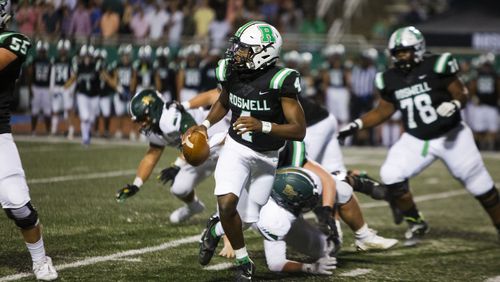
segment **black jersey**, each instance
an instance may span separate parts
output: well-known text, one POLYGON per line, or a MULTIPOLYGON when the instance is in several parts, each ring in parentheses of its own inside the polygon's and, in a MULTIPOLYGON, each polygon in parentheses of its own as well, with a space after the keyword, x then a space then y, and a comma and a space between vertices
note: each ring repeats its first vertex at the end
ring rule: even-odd
POLYGON ((312 99, 303 97, 304 96, 299 96, 299 102, 300 102, 304 112, 307 127, 311 126, 325 119, 329 116, 329 113, 327 109, 313 101, 312 99))
MULTIPOLYGON (((227 71, 227 60, 220 60, 216 72, 217 78, 223 89, 223 93, 229 96, 229 107, 232 112, 231 125, 241 116, 251 116, 262 121, 266 121, 279 124, 286 123, 281 104, 281 97, 287 97, 295 99, 300 95, 300 77, 298 72, 292 69, 273 66, 267 67, 265 70, 255 71, 249 74, 227 71)), ((285 140, 280 138, 259 132, 250 132, 240 135, 231 127, 229 127, 229 135, 238 142, 256 151, 268 151, 280 149, 284 144, 285 140)))
POLYGON ((96 79, 99 79, 98 74, 96 69, 96 65, 93 61, 88 64, 82 62, 75 64, 74 71, 77 76, 77 80, 76 89, 78 93, 81 93, 91 97, 97 96, 99 93, 96 91, 95 84, 96 79))
POLYGON ((217 86, 217 79, 215 75, 215 70, 217 66, 217 62, 210 62, 208 63, 203 65, 201 69, 201 74, 202 78, 201 79, 202 81, 200 91, 205 91, 216 88, 217 86))
POLYGON ((497 82, 498 78, 495 71, 478 71, 477 80, 477 91, 476 93, 479 100, 480 104, 490 105, 495 107, 497 106, 498 96, 497 82))
POLYGON ((16 59, 10 63, 0 71, 0 79, 3 81, 0 84, 0 134, 11 132, 10 121, 10 110, 11 104, 14 98, 13 95, 15 84, 20 74, 22 65, 26 59, 26 55, 31 45, 30 39, 24 35, 19 33, 7 31, 0 32, 0 47, 8 50, 16 55, 16 59))
POLYGON ((136 72, 136 78, 137 86, 138 88, 142 88, 144 89, 153 87, 154 83, 154 74, 152 65, 148 62, 135 61, 134 65, 134 69, 136 72))
POLYGON ((72 75, 72 70, 71 63, 68 58, 63 60, 60 58, 56 58, 58 59, 55 59, 52 65, 52 74, 54 81, 54 85, 57 86, 64 86, 69 79, 72 75))
POLYGON ((346 87, 346 78, 345 74, 346 70, 344 67, 337 68, 333 68, 330 64, 326 64, 325 68, 328 74, 329 80, 329 86, 332 87, 336 87, 341 88, 346 87))
POLYGON ((133 66, 130 64, 124 64, 120 62, 112 68, 117 72, 118 84, 121 85, 126 91, 130 91, 130 89, 133 73, 133 66))
POLYGON ((286 141, 285 147, 280 151, 278 162, 278 168, 291 166, 296 167, 303 167, 307 161, 306 149, 304 141, 286 141))
POLYGON ((157 76, 158 75, 161 82, 161 89, 157 89, 162 93, 169 91, 172 96, 172 100, 174 100, 176 89, 176 83, 175 70, 166 64, 162 64, 158 61, 155 61, 154 66, 153 64, 154 72, 157 76))
POLYGON ((102 97, 114 94, 114 88, 109 85, 104 79, 101 79, 100 74, 101 71, 107 72, 109 76, 110 75, 112 70, 112 66, 108 65, 104 59, 98 59, 96 63, 96 71, 98 75, 96 75, 94 82, 94 88, 99 94, 102 97))
POLYGON ((31 62, 32 70, 33 70, 32 75, 32 81, 34 86, 43 87, 49 87, 50 83, 51 63, 51 61, 47 58, 35 57, 35 59, 31 62))
POLYGON ((192 90, 199 91, 201 90, 202 77, 202 73, 200 69, 196 67, 187 67, 183 69, 184 73, 184 85, 181 87, 192 90))
POLYGON ((457 78, 458 66, 456 61, 450 53, 445 53, 441 55, 426 54, 422 62, 417 65, 407 73, 396 68, 392 68, 382 73, 377 73, 375 81, 376 87, 380 92, 383 99, 391 103, 402 112, 402 116, 406 132, 420 139, 426 140, 436 138, 443 135, 450 130, 459 124, 461 120, 460 111, 456 111, 451 117, 443 117, 437 114, 436 109, 443 102, 452 100, 451 94, 447 90, 448 85, 457 78))

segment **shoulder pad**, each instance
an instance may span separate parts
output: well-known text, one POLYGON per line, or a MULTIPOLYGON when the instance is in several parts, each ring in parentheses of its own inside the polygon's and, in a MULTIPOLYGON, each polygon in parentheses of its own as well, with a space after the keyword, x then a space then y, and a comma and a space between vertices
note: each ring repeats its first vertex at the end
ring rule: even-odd
POLYGON ((456 60, 452 55, 451 53, 447 52, 435 57, 434 68, 433 68, 435 73, 442 74, 453 74, 457 73, 459 69, 458 64, 456 60))
POLYGON ((269 88, 272 89, 281 89, 285 80, 290 74, 294 73, 298 75, 298 73, 296 70, 288 68, 283 68, 276 72, 275 74, 272 78, 270 82, 269 88))
POLYGON ((375 85, 378 90, 383 90, 385 88, 385 84, 383 76, 384 73, 382 72, 377 72, 375 79, 375 85))
POLYGON ((27 53, 31 46, 31 40, 26 36, 20 33, 14 32, 5 32, 0 35, 0 48, 4 48, 14 53, 18 56, 26 57, 27 53))
POLYGON ((218 61, 218 64, 216 68, 216 77, 219 82, 223 82, 226 81, 227 77, 227 72, 229 59, 222 59, 218 61))

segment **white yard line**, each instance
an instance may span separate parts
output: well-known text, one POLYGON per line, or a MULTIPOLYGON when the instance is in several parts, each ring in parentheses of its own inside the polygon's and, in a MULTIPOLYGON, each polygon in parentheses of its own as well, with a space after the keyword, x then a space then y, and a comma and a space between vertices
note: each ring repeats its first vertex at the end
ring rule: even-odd
POLYGON ((371 269, 367 269, 359 268, 351 271, 345 272, 338 275, 340 276, 351 277, 355 277, 359 276, 364 275, 372 271, 371 269))
POLYGON ((28 184, 52 183, 57 182, 62 182, 79 180, 90 179, 98 179, 111 177, 115 177, 132 175, 136 173, 136 169, 132 169, 128 170, 122 170, 99 173, 81 174, 60 176, 44 178, 30 179, 27 180, 28 184))
POLYGON ((484 282, 500 282, 500 276, 495 276, 497 277, 492 277, 485 280, 484 282))
POLYGON ((223 263, 221 263, 209 266, 202 268, 205 270, 213 271, 217 271, 229 269, 233 267, 234 267, 234 265, 233 263, 225 262, 223 263))
MULTIPOLYGON (((68 263, 56 266, 55 268, 59 271, 66 269, 75 268, 96 264, 97 263, 110 261, 132 256, 140 255, 154 252, 166 250, 172 248, 185 244, 193 243, 199 240, 199 235, 195 235, 189 237, 164 243, 160 245, 156 246, 119 252, 111 255, 94 257, 89 258, 71 263, 68 263)), ((0 282, 8 281, 12 281, 32 276, 32 273, 20 273, 15 275, 5 276, 0 278, 0 282)))

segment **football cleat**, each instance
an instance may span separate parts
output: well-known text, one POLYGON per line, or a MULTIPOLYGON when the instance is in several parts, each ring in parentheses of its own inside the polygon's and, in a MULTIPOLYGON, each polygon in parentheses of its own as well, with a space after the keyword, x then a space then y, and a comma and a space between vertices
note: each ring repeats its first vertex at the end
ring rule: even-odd
POLYGON ((430 229, 427 223, 423 220, 419 220, 419 221, 420 222, 416 223, 409 222, 409 227, 407 231, 405 232, 405 236, 406 240, 404 244, 406 246, 413 246, 417 245, 421 241, 424 236, 424 235, 428 233, 430 229))
POLYGON ((33 265, 33 271, 35 275, 37 280, 50 281, 54 280, 58 278, 58 276, 57 272, 52 263, 52 261, 50 257, 46 256, 45 259, 39 262, 34 262, 33 265))
POLYGON ((211 231, 218 222, 220 221, 218 216, 214 215, 208 220, 206 229, 203 232, 201 238, 199 242, 200 246, 199 253, 199 263, 202 265, 207 265, 210 261, 220 240, 221 236, 214 236, 211 231))
POLYGON ((196 201, 190 205, 185 205, 175 210, 170 216, 170 222, 173 223, 179 223, 187 220, 193 216, 194 215, 200 213, 205 209, 205 205, 200 201, 196 201))
POLYGON ((396 239, 385 238, 377 235, 375 231, 373 229, 369 229, 370 235, 362 239, 356 239, 355 241, 355 245, 358 251, 369 251, 386 250, 394 246, 398 243, 398 240, 396 239))
POLYGON ((252 260, 248 257, 248 261, 244 263, 238 265, 236 279, 234 279, 238 282, 247 281, 251 281, 256 269, 255 265, 252 260))

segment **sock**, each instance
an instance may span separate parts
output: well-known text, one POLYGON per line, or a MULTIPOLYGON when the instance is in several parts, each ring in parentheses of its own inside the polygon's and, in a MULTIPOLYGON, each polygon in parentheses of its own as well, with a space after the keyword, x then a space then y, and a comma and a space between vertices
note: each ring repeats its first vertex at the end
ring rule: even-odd
POLYGON ((233 251, 235 251, 236 260, 238 264, 242 264, 246 263, 250 261, 246 247, 242 247, 244 248, 241 248, 233 251))
POLYGON ((406 211, 402 211, 403 214, 406 221, 409 222, 413 223, 417 223, 423 220, 418 210, 414 204, 410 209, 406 211))
POLYGON ((368 236, 372 235, 372 233, 368 227, 369 226, 365 223, 361 228, 356 231, 355 230, 355 235, 356 239, 363 239, 368 237, 368 236))
POLYGON ((41 239, 37 242, 32 244, 30 243, 25 242, 26 245, 31 255, 33 263, 38 262, 44 260, 46 256, 45 251, 43 240, 43 238, 39 238, 41 239))
POLYGON ((219 237, 225 234, 225 233, 222 226, 221 222, 219 222, 212 228, 211 233, 214 237, 219 237))
POLYGON ((53 133, 53 135, 57 133, 57 131, 59 119, 58 115, 54 115, 53 117, 52 115, 51 133, 52 135, 53 133))

